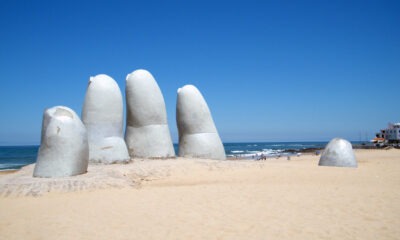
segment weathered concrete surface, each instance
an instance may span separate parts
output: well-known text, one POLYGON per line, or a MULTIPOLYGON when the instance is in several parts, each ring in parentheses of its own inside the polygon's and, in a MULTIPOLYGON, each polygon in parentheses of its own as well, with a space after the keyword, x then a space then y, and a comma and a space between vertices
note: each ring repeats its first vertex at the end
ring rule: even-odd
POLYGON ((338 138, 334 138, 328 143, 320 157, 319 166, 326 166, 349 167, 357 167, 357 161, 354 154, 351 143, 344 139, 338 138))
POLYGON ((220 159, 226 159, 225 151, 223 145, 216 128, 208 106, 199 90, 194 85, 187 85, 179 89, 178 88, 177 109, 176 107, 177 115, 177 123, 179 134, 179 156, 186 157, 220 159))
POLYGON ((126 162, 130 160, 126 144, 123 138, 123 101, 121 92, 119 87, 115 80, 105 74, 101 74, 90 78, 82 111, 82 120, 87 129, 89 144, 89 161, 96 163, 117 163, 126 162))
POLYGON ((41 143, 38 154, 37 161, 33 174, 34 177, 58 177, 71 176, 86 173, 88 165, 89 151, 86 128, 74 111, 66 107, 59 106, 58 106, 45 110, 43 118, 41 138, 41 143))
POLYGON ((167 117, 164 99, 160 89, 153 76, 148 71, 140 69, 133 72, 127 75, 126 82, 127 121, 125 137, 129 153, 132 158, 166 158, 175 156, 175 152, 173 146, 167 121, 167 117))

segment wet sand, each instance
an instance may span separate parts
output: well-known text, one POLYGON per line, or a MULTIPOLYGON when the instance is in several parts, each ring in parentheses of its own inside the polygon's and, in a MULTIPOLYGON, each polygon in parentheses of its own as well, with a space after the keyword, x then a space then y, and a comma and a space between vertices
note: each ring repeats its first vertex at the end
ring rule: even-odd
POLYGON ((17 172, 19 170, 2 170, 4 171, 0 171, 0 175, 6 175, 17 172))

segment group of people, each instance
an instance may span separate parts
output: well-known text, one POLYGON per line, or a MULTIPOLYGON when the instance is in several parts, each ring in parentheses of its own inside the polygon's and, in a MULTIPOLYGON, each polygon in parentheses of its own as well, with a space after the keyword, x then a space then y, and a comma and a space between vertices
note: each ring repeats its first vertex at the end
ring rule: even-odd
MULTIPOLYGON (((267 155, 266 155, 263 153, 259 154, 261 155, 256 154, 252 156, 253 159, 258 160, 267 160, 267 155)), ((276 157, 278 160, 281 156, 281 154, 277 154, 276 157)), ((290 160, 290 156, 288 154, 287 159, 288 160, 290 160)), ((301 154, 299 153, 295 154, 299 157, 301 154)))
MULTIPOLYGON (((252 156, 253 159, 258 160, 266 160, 267 158, 267 156, 262 153, 261 154, 261 155, 256 154, 252 156)), ((279 156, 280 158, 280 153, 279 156)))

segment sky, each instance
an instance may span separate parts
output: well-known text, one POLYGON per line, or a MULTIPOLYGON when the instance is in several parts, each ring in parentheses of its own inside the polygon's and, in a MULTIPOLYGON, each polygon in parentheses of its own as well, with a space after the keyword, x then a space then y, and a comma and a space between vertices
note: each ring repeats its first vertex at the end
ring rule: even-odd
POLYGON ((175 121, 177 89, 187 84, 193 84, 201 91, 210 108, 215 123, 223 142, 268 141, 327 141, 337 136, 352 140, 364 140, 372 138, 374 133, 387 126, 388 122, 400 122, 399 100, 400 88, 400 1, 350 1, 287 1, 120 1, 116 0, 104 1, 39 1, 0 0, 0 7, 0 145, 22 145, 39 144, 43 112, 47 108, 59 105, 69 106, 80 116, 89 78, 98 74, 107 74, 116 80, 125 96, 125 76, 137 69, 146 69, 153 74, 164 96, 172 138, 175 143, 179 140, 175 121))

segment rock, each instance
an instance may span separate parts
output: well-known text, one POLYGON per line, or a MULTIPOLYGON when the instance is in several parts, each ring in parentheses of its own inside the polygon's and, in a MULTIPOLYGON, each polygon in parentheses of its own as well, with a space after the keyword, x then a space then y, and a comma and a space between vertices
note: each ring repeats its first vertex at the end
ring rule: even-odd
POLYGON ((202 95, 196 87, 192 85, 186 85, 178 90, 177 105, 176 109, 177 113, 177 123, 179 134, 179 156, 184 157, 220 159, 226 159, 225 151, 223 145, 216 128, 207 104, 202 95))
POLYGON ((350 142, 344 139, 338 138, 334 138, 328 143, 320 157, 319 166, 327 166, 348 167, 357 167, 357 162, 350 142))
POLYGON ((130 159, 126 144, 123 138, 123 101, 121 92, 117 83, 111 77, 101 74, 90 78, 82 111, 82 120, 87 129, 89 145, 89 161, 95 163, 104 163, 108 164, 115 163, 121 163, 130 161, 130 159))
POLYGON ((127 144, 129 153, 132 158, 136 157, 143 158, 167 158, 176 156, 173 146, 167 121, 167 117, 164 99, 159 87, 152 75, 148 71, 139 69, 126 76, 126 91, 127 113, 127 123, 125 136, 125 140, 127 144))
POLYGON ((41 143, 36 163, 33 174, 34 177, 61 177, 79 175, 87 172, 89 153, 87 134, 85 127, 74 111, 66 107, 61 106, 57 106, 44 111, 41 138, 41 143))

